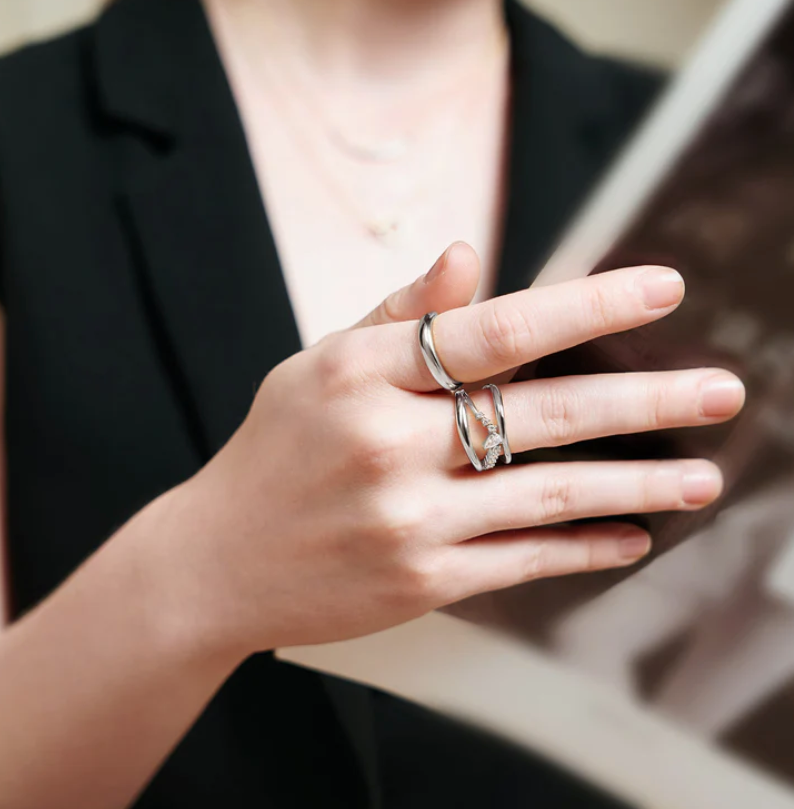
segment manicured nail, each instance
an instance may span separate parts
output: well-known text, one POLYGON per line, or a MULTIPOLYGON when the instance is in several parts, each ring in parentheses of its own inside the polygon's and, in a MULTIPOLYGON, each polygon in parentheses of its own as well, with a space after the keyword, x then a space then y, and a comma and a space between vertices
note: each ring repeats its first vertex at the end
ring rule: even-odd
POLYGON ((651 543, 650 538, 646 535, 635 533, 630 536, 624 538, 619 541, 619 553, 621 558, 627 560, 636 560, 641 558, 649 552, 651 547, 651 543))
POLYGON ((740 380, 731 374, 721 373, 706 379, 701 386, 699 404, 700 414, 708 418, 720 418, 735 415, 742 407, 745 397, 745 391, 744 386, 740 380))
POLYGON ((683 279, 679 273, 672 269, 659 267, 646 270, 637 279, 639 291, 646 306, 650 309, 660 309, 669 307, 679 303, 683 297, 685 289, 683 279))
POLYGON ((685 472, 682 479, 682 498, 685 504, 695 506, 702 506, 712 502, 719 496, 722 488, 722 478, 716 467, 709 468, 697 463, 697 467, 685 472))

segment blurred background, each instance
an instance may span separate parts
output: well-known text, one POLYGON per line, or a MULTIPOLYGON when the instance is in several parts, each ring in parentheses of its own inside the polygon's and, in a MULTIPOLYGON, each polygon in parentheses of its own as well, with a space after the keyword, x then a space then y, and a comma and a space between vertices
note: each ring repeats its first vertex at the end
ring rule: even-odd
MULTIPOLYGON (((722 0, 533 0, 528 4, 565 29, 586 47, 667 67, 678 64, 717 8, 722 4, 722 0)), ((0 52, 35 38, 44 37, 70 27, 93 16, 101 4, 101 0, 0 0, 0 52)))

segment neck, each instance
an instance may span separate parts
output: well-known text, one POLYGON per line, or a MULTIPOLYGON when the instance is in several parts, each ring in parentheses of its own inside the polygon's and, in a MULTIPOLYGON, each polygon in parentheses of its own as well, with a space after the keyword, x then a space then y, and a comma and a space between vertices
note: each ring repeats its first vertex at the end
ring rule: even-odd
POLYGON ((505 40, 506 30, 502 0, 204 0, 208 6, 220 6, 265 47, 290 50, 292 58, 301 60, 305 70, 331 84, 361 83, 362 79, 403 86, 415 86, 455 73, 505 40))

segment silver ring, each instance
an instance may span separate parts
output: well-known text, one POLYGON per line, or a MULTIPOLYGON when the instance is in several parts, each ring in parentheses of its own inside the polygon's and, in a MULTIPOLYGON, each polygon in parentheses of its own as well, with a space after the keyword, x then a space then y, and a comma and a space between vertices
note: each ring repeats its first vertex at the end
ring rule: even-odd
POLYGON ((429 370, 436 382, 447 391, 454 393, 462 388, 462 383, 451 378, 444 368, 436 351, 432 329, 433 322, 437 315, 435 311, 423 316, 419 322, 418 333, 420 349, 429 370))
POLYGON ((466 391, 461 388, 455 392, 456 423, 461 442, 471 463, 477 471, 486 471, 495 467, 500 456, 504 458, 505 464, 511 463, 512 455, 507 437, 503 400, 499 389, 496 385, 490 384, 482 388, 490 390, 494 406, 496 424, 477 408, 466 391), (484 459, 479 457, 472 443, 469 426, 468 409, 487 430, 488 434, 482 445, 486 452, 484 459))

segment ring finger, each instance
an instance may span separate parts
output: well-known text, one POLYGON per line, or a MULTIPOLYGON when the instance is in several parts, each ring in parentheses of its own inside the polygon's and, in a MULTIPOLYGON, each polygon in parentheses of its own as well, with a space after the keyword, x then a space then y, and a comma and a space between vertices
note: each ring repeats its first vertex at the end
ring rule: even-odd
POLYGON ((722 491, 722 477, 717 465, 705 460, 542 463, 514 467, 504 474, 490 474, 466 476, 447 483, 451 488, 447 502, 456 504, 452 514, 445 516, 449 534, 463 540, 498 531, 562 523, 586 518, 643 513, 696 510, 714 501, 722 491))

